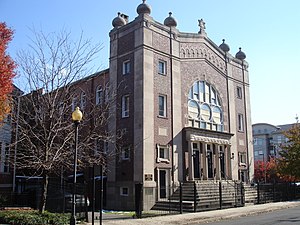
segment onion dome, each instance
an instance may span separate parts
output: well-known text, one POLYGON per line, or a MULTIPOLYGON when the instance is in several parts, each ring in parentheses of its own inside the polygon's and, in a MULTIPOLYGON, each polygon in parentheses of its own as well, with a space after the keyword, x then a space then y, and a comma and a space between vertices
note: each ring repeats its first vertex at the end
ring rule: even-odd
POLYGON ((137 7, 137 12, 139 15, 144 14, 150 14, 151 12, 151 8, 148 4, 144 3, 147 1, 145 0, 142 1, 144 2, 137 7))
POLYGON ((229 52, 230 48, 228 44, 225 43, 225 39, 221 40, 224 42, 218 47, 221 49, 225 52, 229 52))
POLYGON ((114 28, 117 28, 122 26, 126 24, 126 23, 125 19, 121 17, 121 13, 119 12, 118 11, 118 16, 113 19, 112 24, 114 28))
POLYGON ((237 59, 244 60, 246 57, 245 53, 241 51, 241 46, 239 49, 239 53, 238 51, 235 56, 237 59))
POLYGON ((164 21, 164 25, 168 26, 169 27, 176 27, 177 25, 177 23, 174 17, 172 17, 172 12, 169 12, 169 17, 167 17, 164 21))

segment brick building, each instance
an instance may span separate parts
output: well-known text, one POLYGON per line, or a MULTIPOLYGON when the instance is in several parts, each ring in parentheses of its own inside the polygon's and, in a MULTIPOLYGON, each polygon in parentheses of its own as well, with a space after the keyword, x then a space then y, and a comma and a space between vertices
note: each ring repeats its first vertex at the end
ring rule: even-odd
POLYGON ((151 7, 143 1, 137 8, 138 15, 134 20, 129 22, 128 16, 119 13, 112 23, 114 28, 110 32, 110 56, 109 73, 110 85, 117 90, 117 106, 110 109, 112 114, 116 115, 109 125, 109 131, 124 130, 126 134, 122 140, 121 154, 116 154, 115 158, 109 164, 107 180, 107 201, 108 207, 121 209, 134 207, 134 185, 141 182, 146 187, 157 187, 157 193, 143 193, 161 198, 167 198, 169 194, 166 187, 184 181, 220 180, 222 179, 251 181, 253 173, 253 148, 251 144, 252 134, 250 115, 248 64, 245 60, 245 54, 240 50, 234 57, 229 52, 229 46, 224 42, 219 47, 209 39, 205 31, 205 24, 203 20, 199 20, 199 33, 187 33, 181 32, 176 28, 177 23, 170 13, 163 24, 154 20, 151 16, 151 7))
MULTIPOLYGON (((164 199, 169 197, 168 186, 176 185, 180 182, 194 181, 201 182, 207 180, 237 180, 248 182, 252 179, 254 171, 249 89, 248 64, 245 60, 246 56, 241 50, 234 56, 229 53, 229 46, 224 42, 219 46, 209 39, 205 30, 205 23, 202 19, 198 21, 200 29, 198 33, 187 33, 179 31, 176 27, 177 23, 171 12, 162 24, 151 17, 151 7, 143 1, 137 8, 138 16, 130 22, 128 16, 119 13, 112 21, 113 28, 110 32, 110 54, 109 69, 85 78, 74 83, 75 88, 78 92, 78 96, 72 103, 73 108, 79 104, 84 111, 89 111, 89 100, 97 105, 107 100, 105 88, 108 80, 110 92, 114 93, 116 97, 115 101, 110 106, 110 115, 107 130, 109 134, 116 134, 121 131, 122 136, 107 143, 102 142, 108 150, 116 154, 111 154, 107 163, 106 198, 106 208, 133 210, 135 203, 135 185, 141 183, 146 187, 153 187, 153 192, 144 192, 144 196, 148 195, 154 199, 164 199)), ((84 118, 90 120, 92 125, 93 118, 84 118)))

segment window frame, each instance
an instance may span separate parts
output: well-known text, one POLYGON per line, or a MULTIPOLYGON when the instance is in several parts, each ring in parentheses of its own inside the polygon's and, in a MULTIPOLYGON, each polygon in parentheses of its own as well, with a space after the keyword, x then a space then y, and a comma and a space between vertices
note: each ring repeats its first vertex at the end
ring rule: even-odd
POLYGON ((238 116, 238 131, 243 132, 244 132, 244 118, 243 114, 239 113, 238 116))
POLYGON ((122 118, 127 118, 129 117, 130 107, 130 95, 123 95, 122 98, 121 109, 122 107, 122 118))
POLYGON ((73 97, 72 100, 72 104, 71 106, 72 112, 76 109, 77 105, 78 107, 77 97, 73 97))
POLYGON ((122 65, 122 75, 126 75, 130 74, 131 65, 130 60, 125 60, 122 65))
POLYGON ((124 186, 120 187, 120 196, 129 196, 129 188, 124 186), (124 190, 127 190, 125 194, 124 191, 124 190))
POLYGON ((81 110, 84 110, 86 106, 87 100, 86 94, 83 90, 80 95, 80 106, 81 110))
POLYGON ((96 105, 101 105, 103 102, 103 89, 101 85, 99 85, 98 87, 97 85, 96 92, 96 99, 95 101, 96 105))
POLYGON ((157 144, 157 162, 161 162, 170 163, 170 146, 168 145, 163 145, 157 144), (163 157, 161 157, 161 150, 165 151, 163 153, 163 157))
POLYGON ((167 64, 165 60, 159 60, 158 63, 158 74, 163 75, 167 75, 167 68, 166 64, 167 64))
POLYGON ((122 161, 126 161, 130 160, 130 146, 123 146, 121 149, 121 153, 120 157, 122 161))
POLYGON ((242 87, 238 86, 237 87, 237 98, 242 99, 243 96, 242 87))
POLYGON ((158 115, 159 117, 166 118, 167 116, 167 95, 159 94, 158 99, 158 115), (162 104, 163 103, 161 106, 161 99, 163 100, 162 104), (162 105, 162 109, 161 107, 162 105))

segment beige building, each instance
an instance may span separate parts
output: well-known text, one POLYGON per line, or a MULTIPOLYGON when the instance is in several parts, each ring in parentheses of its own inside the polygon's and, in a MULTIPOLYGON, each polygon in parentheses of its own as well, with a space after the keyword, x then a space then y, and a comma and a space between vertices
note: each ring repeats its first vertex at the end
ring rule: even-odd
POLYGON ((254 169, 253 154, 249 87, 248 64, 245 60, 246 56, 240 49, 234 56, 229 53, 229 46, 224 42, 219 46, 209 39, 205 30, 205 23, 202 19, 198 21, 199 33, 187 33, 179 31, 176 27, 177 23, 170 13, 163 23, 155 21, 151 16, 151 7, 143 1, 137 8, 137 17, 131 22, 125 14, 119 14, 112 22, 113 28, 110 33, 110 51, 109 82, 113 89, 117 90, 117 98, 116 105, 110 109, 112 114, 117 115, 110 121, 109 132, 114 132, 122 130, 124 134, 123 138, 115 141, 122 151, 108 163, 107 186, 107 208, 124 209, 134 209, 134 202, 135 184, 141 183, 146 187, 157 187, 157 193, 144 193, 144 195, 155 195, 159 198, 167 198, 169 194, 166 187, 188 181, 219 180, 223 179, 249 182, 252 178, 254 169))

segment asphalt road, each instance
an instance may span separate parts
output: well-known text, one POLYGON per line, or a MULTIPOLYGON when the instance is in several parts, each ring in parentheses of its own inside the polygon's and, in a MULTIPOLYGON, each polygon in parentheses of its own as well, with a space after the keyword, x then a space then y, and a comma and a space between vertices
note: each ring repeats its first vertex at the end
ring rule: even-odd
POLYGON ((285 209, 273 211, 274 212, 266 212, 256 215, 252 215, 240 218, 231 219, 229 220, 225 220, 218 222, 207 223, 207 224, 212 225, 300 225, 300 206, 298 207, 285 209))

